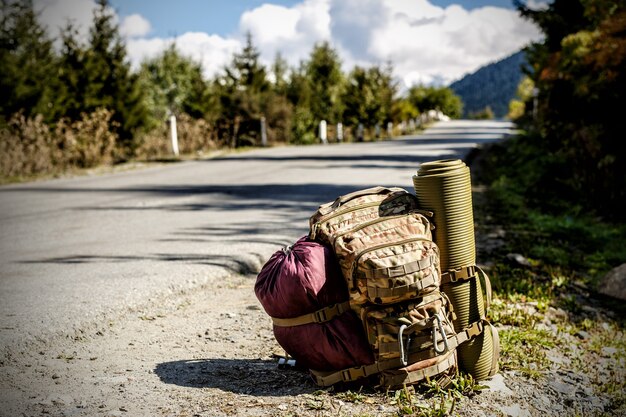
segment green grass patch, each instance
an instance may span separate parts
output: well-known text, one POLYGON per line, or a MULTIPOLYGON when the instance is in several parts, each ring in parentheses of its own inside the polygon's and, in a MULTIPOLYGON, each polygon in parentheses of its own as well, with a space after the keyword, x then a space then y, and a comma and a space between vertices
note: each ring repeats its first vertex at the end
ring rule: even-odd
POLYGON ((555 338, 553 334, 545 330, 540 330, 528 328, 513 327, 500 332, 501 348, 501 366, 502 370, 516 370, 520 372, 524 375, 535 379, 541 376, 543 371, 547 370, 551 363, 546 354, 549 349, 555 347, 558 339, 555 338))

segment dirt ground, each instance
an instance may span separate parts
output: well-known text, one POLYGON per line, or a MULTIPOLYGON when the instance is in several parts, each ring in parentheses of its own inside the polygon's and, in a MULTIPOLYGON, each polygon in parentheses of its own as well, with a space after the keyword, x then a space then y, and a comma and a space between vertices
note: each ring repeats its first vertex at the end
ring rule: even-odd
MULTIPOLYGON (((20 351, 4 351, 1 361, 2 416, 331 416, 342 415, 381 416, 398 415, 399 409, 393 394, 354 387, 349 390, 318 389, 304 371, 278 368, 275 355, 282 352, 273 338, 270 319, 262 309, 253 292, 255 275, 226 275, 213 284, 189 293, 181 293, 163 300, 146 310, 129 312, 115 320, 97 325, 71 337, 61 337, 48 341, 33 342, 20 351)), ((463 416, 526 415, 584 415, 603 414, 610 399, 595 394, 587 377, 567 370, 567 358, 558 352, 552 352, 553 368, 545 378, 535 381, 512 372, 504 372, 489 382, 490 388, 456 403, 454 413, 463 416)))

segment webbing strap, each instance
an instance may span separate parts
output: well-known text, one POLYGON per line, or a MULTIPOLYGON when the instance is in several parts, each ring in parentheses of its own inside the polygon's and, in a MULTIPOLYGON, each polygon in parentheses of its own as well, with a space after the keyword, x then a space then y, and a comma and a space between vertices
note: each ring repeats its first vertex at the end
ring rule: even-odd
MULTIPOLYGON (((470 325, 456 334, 447 337, 449 351, 452 350, 461 344, 482 333, 486 324, 483 320, 470 324, 470 325)), ((421 356, 431 357, 435 356, 433 347, 432 346, 432 335, 425 336, 413 339, 411 339, 411 345, 414 348, 409 351, 419 356, 421 352, 425 352, 427 354, 421 356), (418 351, 416 354, 413 350, 418 351)), ((393 342, 379 342, 378 349, 379 354, 385 354, 394 352, 399 353, 399 345, 397 341, 393 342)), ((412 355, 410 359, 414 359, 412 355)))
POLYGON ((388 188, 380 186, 369 188, 368 189, 358 190, 348 194, 339 197, 333 202, 328 203, 320 206, 319 211, 323 214, 327 214, 331 211, 336 209, 342 205, 353 199, 360 197, 369 195, 382 194, 390 194, 396 191, 407 191, 396 187, 388 188))
MULTIPOLYGON (((388 370, 396 368, 400 368, 404 366, 399 358, 392 359, 373 363, 373 364, 350 368, 338 371, 325 372, 310 370, 312 376, 317 385, 322 386, 330 386, 339 382, 348 382, 373 375, 388 370)), ((454 350, 457 346, 478 335, 484 330, 484 325, 483 320, 472 324, 465 329, 454 336, 448 337, 448 343, 450 354, 454 353, 454 350)), ((413 363, 438 356, 431 345, 429 349, 411 353, 408 359, 408 363, 413 363)), ((453 366, 456 362, 455 358, 451 359, 447 358, 446 363, 452 361, 453 366)), ((449 368, 450 364, 446 368, 429 376, 433 376, 438 374, 449 368)), ((395 346, 399 346, 396 341, 395 346)))
POLYGON ((420 292, 424 289, 430 286, 437 286, 438 282, 436 274, 432 274, 418 281, 408 285, 389 288, 383 288, 371 286, 367 286, 368 298, 372 299, 379 298, 385 298, 401 296, 411 292, 420 292))
POLYGON ((485 313, 487 313, 492 301, 492 288, 490 280, 487 274, 480 267, 476 266, 476 268, 478 271, 483 277, 485 284, 485 292, 486 296, 485 303, 485 313))
POLYGON ((491 323, 487 322, 491 329, 492 336, 493 342, 493 350, 492 365, 490 370, 489 377, 495 375, 498 371, 498 365, 500 350, 500 344, 499 335, 497 330, 491 323))
POLYGON ((392 278, 411 274, 427 268, 433 265, 434 261, 432 256, 430 256, 425 258, 400 265, 382 268, 359 271, 359 276, 367 279, 388 278, 392 278))
POLYGON ((463 267, 458 269, 446 271, 442 273, 441 284, 444 284, 452 282, 456 282, 460 280, 467 280, 472 278, 475 276, 476 268, 473 264, 469 266, 463 267))
POLYGON ((405 384, 413 384, 428 378, 434 377, 455 366, 456 364, 456 357, 455 352, 450 352, 445 359, 431 366, 421 369, 413 371, 405 372, 395 375, 383 374, 383 385, 393 386, 397 386, 405 384))
POLYGON ((317 385, 322 386, 329 386, 339 382, 348 382, 373 375, 389 369, 398 368, 403 366, 399 358, 390 360, 377 362, 369 365, 365 365, 358 367, 349 368, 339 371, 324 372, 312 370, 310 370, 312 376, 317 385))
POLYGON ((350 305, 349 300, 345 302, 331 305, 311 313, 292 318, 278 318, 272 317, 273 325, 280 327, 290 327, 313 323, 324 323, 345 312, 350 310, 350 305))
POLYGON ((491 304, 492 298, 492 289, 490 280, 487 274, 477 265, 470 265, 459 269, 443 272, 441 280, 441 285, 453 283, 460 281, 464 281, 482 276, 485 284, 484 287, 486 297, 485 298, 485 313, 491 304))

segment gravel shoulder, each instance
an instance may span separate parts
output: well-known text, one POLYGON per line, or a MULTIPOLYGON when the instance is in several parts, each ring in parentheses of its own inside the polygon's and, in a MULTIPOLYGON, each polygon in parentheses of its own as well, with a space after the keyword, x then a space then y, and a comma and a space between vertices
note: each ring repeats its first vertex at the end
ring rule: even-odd
MULTIPOLYGON (((1 365, 3 376, 0 386, 3 397, 2 416, 232 416, 290 415, 307 416, 362 415, 375 416, 399 415, 399 408, 392 394, 355 386, 321 390, 313 384, 305 371, 279 368, 275 357, 282 352, 272 336, 271 323, 253 293, 255 275, 233 275, 221 278, 218 282, 162 300, 150 309, 136 311, 75 338, 59 338, 47 343, 34 343, 22 352, 4 352, 1 365)), ((564 350, 550 352, 552 364, 545 376, 534 381, 513 371, 506 371, 486 383, 489 387, 456 403, 454 413, 463 416, 501 415, 520 416, 554 414, 602 415, 607 411, 611 396, 595 394, 590 376, 571 370, 571 357, 564 350)), ((598 354, 596 366, 615 371, 614 351, 598 354)), ((428 408, 436 404, 419 391, 416 398, 428 408)), ((594 314, 605 314, 599 309, 594 309, 594 314)), ((554 310, 555 318, 564 312, 554 310)))

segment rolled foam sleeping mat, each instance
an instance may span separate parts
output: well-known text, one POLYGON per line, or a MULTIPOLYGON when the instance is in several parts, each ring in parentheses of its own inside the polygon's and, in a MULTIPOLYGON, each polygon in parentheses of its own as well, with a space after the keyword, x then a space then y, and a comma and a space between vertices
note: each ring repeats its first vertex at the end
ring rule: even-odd
MULTIPOLYGON (((470 170, 460 159, 434 161, 421 164, 413 179, 414 187, 420 208, 434 212, 435 235, 434 239, 440 249, 441 267, 443 272, 475 265, 476 256, 470 170)), ((477 274, 474 278, 445 284, 441 288, 451 301, 456 317, 453 323, 456 332, 460 332, 468 326, 485 318, 485 306, 482 287, 477 274)), ((481 334, 457 348, 460 368, 479 380, 494 374, 497 368, 497 352, 499 348, 496 344, 492 332, 496 330, 486 323, 485 329, 481 334)))

